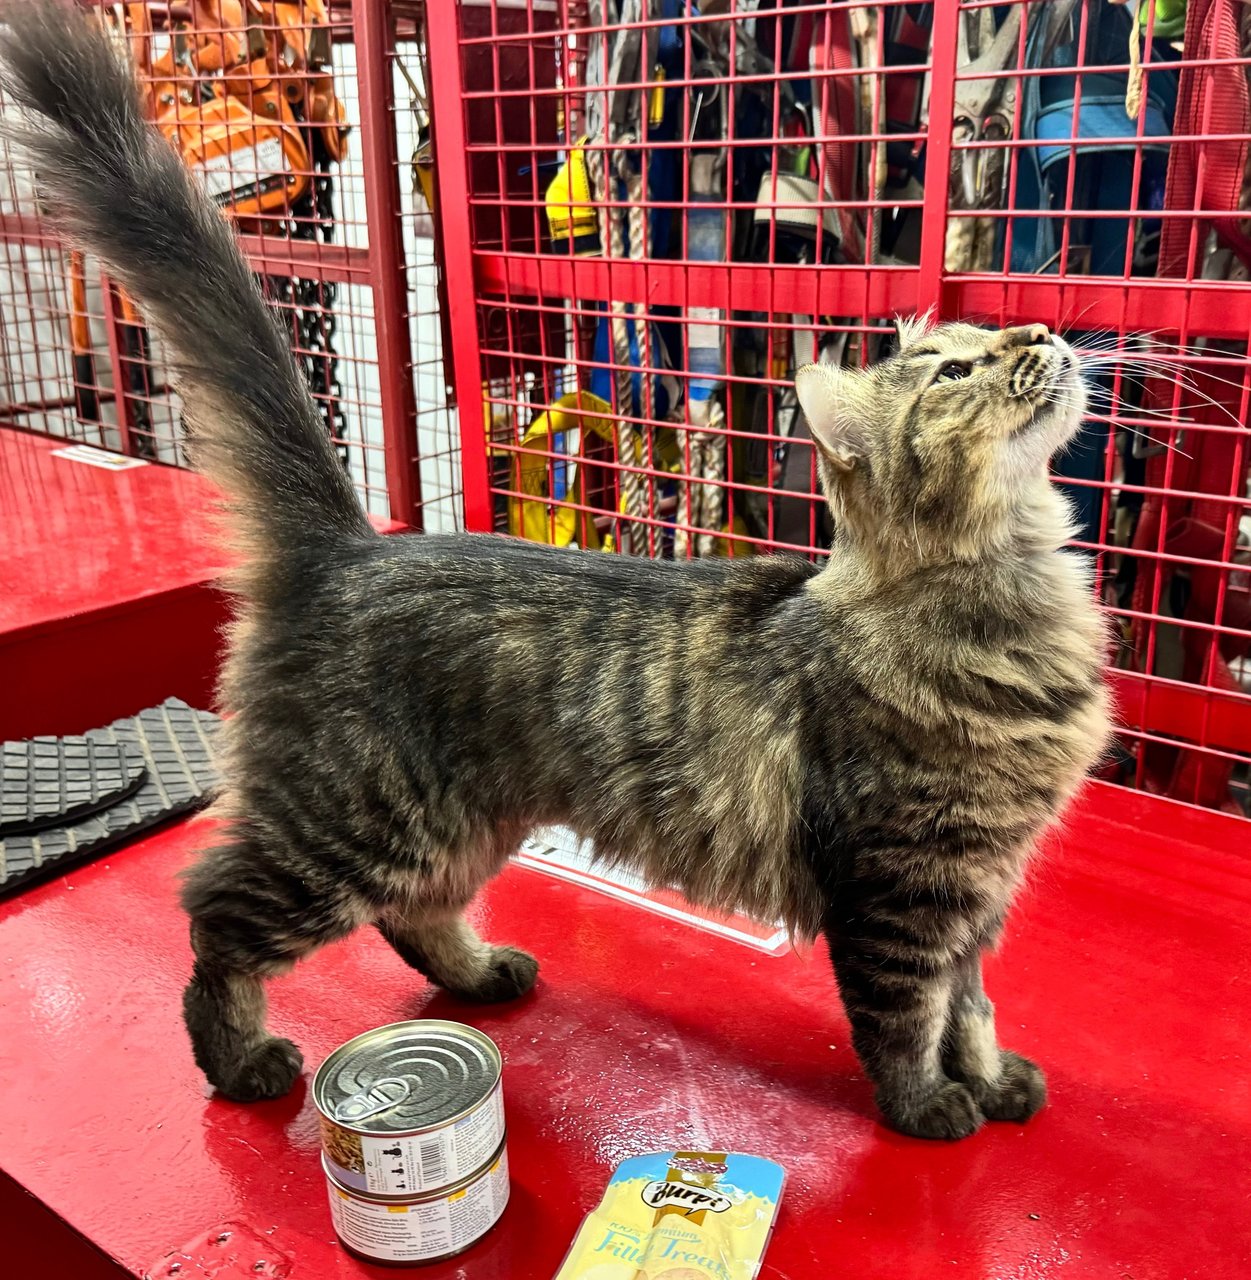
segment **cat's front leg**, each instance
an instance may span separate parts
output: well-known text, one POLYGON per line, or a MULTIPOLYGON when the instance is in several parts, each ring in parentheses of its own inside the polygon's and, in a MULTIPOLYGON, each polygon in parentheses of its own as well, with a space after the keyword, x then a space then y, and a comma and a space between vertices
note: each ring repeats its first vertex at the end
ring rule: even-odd
POLYGON ((1045 1076, 1036 1064, 1016 1053, 999 1048, 995 1029, 994 1010, 982 987, 982 949, 976 946, 956 960, 954 985, 944 1039, 942 1058, 947 1075, 968 1085, 987 1119, 1025 1122, 1041 1109, 1046 1100, 1045 1076))
POLYGON ((854 1047, 876 1090, 876 1101, 888 1125, 910 1136, 951 1140, 969 1136, 981 1126, 984 1116, 973 1090, 966 1083, 952 1079, 944 1070, 942 1058, 943 1039, 957 983, 956 953, 896 926, 861 917, 843 918, 826 927, 836 976, 851 1026, 854 1047))

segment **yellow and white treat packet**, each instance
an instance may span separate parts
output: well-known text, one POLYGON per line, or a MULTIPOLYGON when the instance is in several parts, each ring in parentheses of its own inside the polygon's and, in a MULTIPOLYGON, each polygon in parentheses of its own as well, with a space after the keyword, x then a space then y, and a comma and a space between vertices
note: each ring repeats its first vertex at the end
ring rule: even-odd
POLYGON ((598 1207, 585 1218, 555 1280, 755 1280, 769 1239, 785 1179, 783 1167, 770 1160, 736 1153, 672 1151, 634 1157, 618 1166, 598 1207))

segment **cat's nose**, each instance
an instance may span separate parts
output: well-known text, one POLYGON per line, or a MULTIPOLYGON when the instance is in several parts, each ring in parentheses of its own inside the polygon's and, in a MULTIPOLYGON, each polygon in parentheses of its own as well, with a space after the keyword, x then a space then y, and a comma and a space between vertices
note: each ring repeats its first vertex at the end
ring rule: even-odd
POLYGON ((1004 331, 1007 347, 1025 347, 1039 345, 1049 345, 1052 340, 1052 335, 1047 325, 1040 323, 1010 328, 1004 331))

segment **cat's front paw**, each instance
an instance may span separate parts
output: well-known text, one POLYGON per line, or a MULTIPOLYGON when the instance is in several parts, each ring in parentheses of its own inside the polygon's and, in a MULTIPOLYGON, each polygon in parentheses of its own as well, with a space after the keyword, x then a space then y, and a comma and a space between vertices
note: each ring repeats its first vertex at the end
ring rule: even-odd
POLYGON ((516 998, 526 993, 534 986, 539 968, 538 961, 528 952, 512 946, 495 947, 491 965, 492 975, 489 985, 489 995, 482 997, 494 1001, 504 1001, 516 998))
POLYGON ((879 1093, 878 1101, 887 1123, 893 1128, 909 1136, 950 1141, 968 1137, 981 1127, 984 1116, 971 1090, 964 1084, 948 1080, 938 1085, 930 1094, 918 1100, 909 1098, 906 1102, 879 1093))
POLYGON ((999 1078, 994 1082, 984 1082, 978 1090, 979 1105, 986 1119, 1021 1122, 1027 1121, 1045 1105, 1047 1094, 1045 1075, 1035 1063, 1011 1051, 1003 1050, 1001 1054, 1001 1068, 999 1078))
POLYGON ((303 1059, 299 1049, 288 1038, 268 1037, 240 1060, 210 1075, 210 1079, 221 1094, 235 1101, 249 1102, 279 1098, 289 1092, 302 1069, 303 1059))

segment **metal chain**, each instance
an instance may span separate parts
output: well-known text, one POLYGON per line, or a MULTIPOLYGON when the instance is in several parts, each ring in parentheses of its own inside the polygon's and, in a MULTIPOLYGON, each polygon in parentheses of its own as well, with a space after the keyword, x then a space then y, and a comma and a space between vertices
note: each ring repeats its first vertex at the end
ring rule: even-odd
MULTIPOLYGON (((289 316, 293 353, 302 370, 344 467, 348 467, 349 453, 346 441, 347 423, 339 372, 339 359, 334 342, 337 329, 336 304, 339 291, 336 282, 308 278, 267 276, 263 282, 268 296, 289 316)), ((291 240, 316 240, 319 234, 323 243, 333 243, 335 225, 334 186, 330 170, 333 162, 323 149, 317 128, 304 131, 314 169, 309 191, 292 204, 287 233, 291 240)), ((303 124, 300 104, 292 104, 297 124, 303 124)))
MULTIPOLYGON (((342 403, 343 394, 339 376, 339 359, 334 343, 337 326, 335 310, 338 294, 337 284, 332 281, 296 277, 291 283, 290 297, 298 356, 329 433, 338 442, 337 449, 346 467, 348 458, 346 439, 347 422, 342 403)), ((316 239, 319 232, 323 242, 332 243, 334 231, 334 189, 329 158, 321 154, 317 159, 311 190, 292 210, 295 220, 290 231, 292 239, 316 239)))

